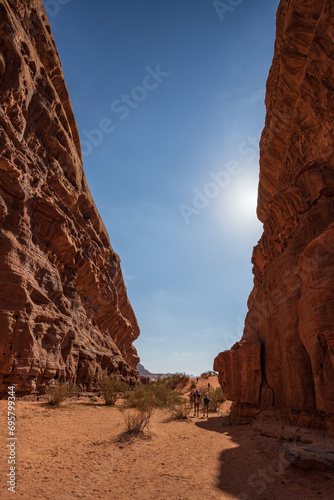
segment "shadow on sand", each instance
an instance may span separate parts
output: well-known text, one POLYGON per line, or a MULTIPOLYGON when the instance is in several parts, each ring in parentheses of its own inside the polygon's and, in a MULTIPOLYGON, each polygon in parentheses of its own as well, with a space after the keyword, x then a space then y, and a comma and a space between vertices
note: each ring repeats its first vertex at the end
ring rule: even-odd
POLYGON ((318 499, 328 499, 333 497, 329 496, 330 481, 318 476, 311 471, 302 471, 291 466, 285 457, 285 443, 274 437, 264 436, 257 432, 249 425, 228 425, 226 418, 222 417, 209 417, 208 421, 196 422, 195 425, 201 429, 219 434, 225 434, 229 443, 219 454, 219 465, 217 477, 217 485, 218 489, 231 495, 240 500, 288 500, 297 498, 318 499))

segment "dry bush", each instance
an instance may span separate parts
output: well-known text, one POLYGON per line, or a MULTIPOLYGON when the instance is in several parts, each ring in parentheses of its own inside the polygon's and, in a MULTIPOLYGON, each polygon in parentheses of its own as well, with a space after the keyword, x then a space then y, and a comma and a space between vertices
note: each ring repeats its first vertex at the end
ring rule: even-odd
POLYGON ((188 417, 191 410, 190 406, 183 402, 181 404, 175 405, 172 407, 170 415, 170 420, 188 420, 188 417))
POLYGON ((58 406, 69 397, 69 393, 72 392, 73 386, 66 383, 61 383, 58 381, 51 381, 49 385, 46 389, 46 393, 49 398, 48 404, 52 406, 58 406))
POLYGON ((101 378, 97 380, 97 384, 100 392, 105 401, 105 404, 109 406, 114 405, 119 396, 124 393, 128 390, 128 385, 124 382, 118 379, 114 376, 109 376, 104 373, 101 378))
POLYGON ((149 424, 153 412, 153 408, 146 410, 140 410, 132 411, 134 410, 129 410, 124 413, 124 419, 126 427, 126 435, 130 436, 142 434, 149 424))

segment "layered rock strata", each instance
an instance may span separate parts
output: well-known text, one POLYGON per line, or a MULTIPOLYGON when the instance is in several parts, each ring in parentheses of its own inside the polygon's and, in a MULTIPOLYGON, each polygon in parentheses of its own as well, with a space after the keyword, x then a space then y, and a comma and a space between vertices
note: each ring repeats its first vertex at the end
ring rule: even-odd
POLYGON ((8 384, 17 384, 16 392, 42 391, 49 379, 67 380, 88 386, 92 377, 102 370, 118 373, 126 380, 136 384, 139 378, 136 368, 139 359, 132 343, 139 335, 139 328, 127 295, 118 255, 112 250, 107 232, 99 215, 89 190, 83 170, 79 136, 57 51, 43 5, 42 0, 0 0, 0 290, 0 393, 6 393, 8 384))
POLYGON ((281 0, 277 15, 277 34, 274 56, 266 88, 266 120, 260 143, 260 175, 258 195, 258 216, 264 226, 263 234, 253 253, 254 287, 250 295, 243 337, 231 350, 219 354, 214 364, 227 397, 235 402, 234 413, 250 414, 259 409, 276 409, 300 422, 317 425, 325 422, 333 428, 334 412, 334 131, 334 5, 332 1, 281 0))

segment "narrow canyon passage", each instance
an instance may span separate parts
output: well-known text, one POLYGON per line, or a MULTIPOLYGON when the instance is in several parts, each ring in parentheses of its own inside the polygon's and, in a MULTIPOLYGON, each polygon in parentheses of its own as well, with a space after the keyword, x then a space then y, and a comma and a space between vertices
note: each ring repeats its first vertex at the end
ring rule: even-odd
MULTIPOLYGON (((224 418, 211 413, 209 419, 192 418, 190 422, 168 421, 168 411, 156 410, 150 424, 151 439, 118 440, 124 429, 123 417, 119 409, 88 402, 70 403, 55 409, 48 407, 44 403, 19 402, 17 410, 17 499, 32 499, 68 500, 82 498, 154 500, 199 499, 275 499, 316 498, 329 499, 333 481, 320 476, 296 472, 287 466, 282 456, 284 444, 276 438, 260 435, 262 431, 249 425, 238 426, 222 425, 224 418)), ((3 478, 7 472, 7 458, 2 454, 0 470, 3 478)), ((5 437, 5 428, 0 428, 0 434, 5 437)), ((1 411, 5 409, 5 402, 1 400, 1 411)))

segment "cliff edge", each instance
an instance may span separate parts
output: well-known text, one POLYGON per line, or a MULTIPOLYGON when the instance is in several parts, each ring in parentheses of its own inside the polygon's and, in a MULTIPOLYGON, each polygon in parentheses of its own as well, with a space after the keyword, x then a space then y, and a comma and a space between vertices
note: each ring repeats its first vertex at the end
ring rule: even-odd
POLYGON ((277 410, 301 425, 326 425, 334 430, 334 136, 334 4, 329 0, 307 2, 303 0, 281 0, 277 14, 277 32, 274 56, 267 83, 266 94, 266 120, 260 143, 260 176, 258 194, 258 216, 264 226, 263 234, 253 253, 254 286, 248 301, 248 312, 242 339, 228 351, 218 354, 213 367, 219 372, 220 382, 227 397, 234 401, 233 412, 240 415, 251 415, 260 410, 277 410))
POLYGON ((89 387, 92 376, 102 370, 117 373, 130 383, 140 379, 136 369, 139 359, 132 343, 139 335, 139 327, 128 299, 118 256, 111 247, 108 235, 89 191, 83 169, 79 136, 57 51, 44 8, 42 0, 0 0, 0 277, 0 393, 6 393, 8 384, 17 384, 17 393, 43 391, 49 379, 67 380, 89 387))

